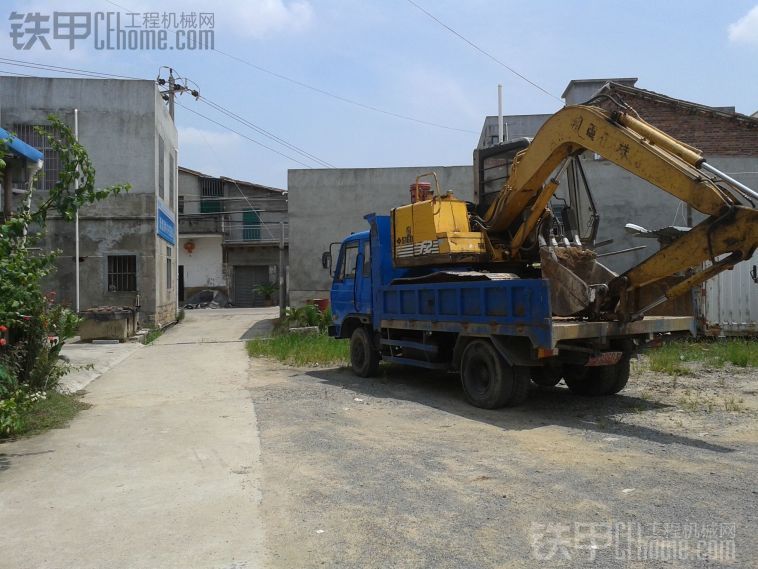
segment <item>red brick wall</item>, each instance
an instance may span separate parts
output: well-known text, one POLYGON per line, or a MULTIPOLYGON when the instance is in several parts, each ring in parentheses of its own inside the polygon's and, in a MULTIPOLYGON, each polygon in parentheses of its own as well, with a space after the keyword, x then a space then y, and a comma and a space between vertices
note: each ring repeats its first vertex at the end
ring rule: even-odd
MULTIPOLYGON (((638 112, 641 118, 674 137, 701 150, 706 155, 758 156, 758 120, 741 120, 713 114, 695 108, 682 106, 624 92, 618 95, 638 112)), ((616 107, 604 100, 599 104, 605 108, 616 107)))

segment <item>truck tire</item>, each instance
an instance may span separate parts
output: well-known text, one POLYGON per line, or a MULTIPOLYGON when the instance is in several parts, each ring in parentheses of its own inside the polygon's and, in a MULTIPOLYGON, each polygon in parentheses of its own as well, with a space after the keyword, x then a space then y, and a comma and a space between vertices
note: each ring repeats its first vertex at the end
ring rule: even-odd
POLYGON ((486 409, 495 409, 509 405, 518 405, 526 399, 528 393, 529 381, 528 371, 524 368, 510 366, 488 340, 474 340, 466 346, 462 357, 460 374, 464 393, 468 401, 474 406, 486 409))
POLYGON ((380 360, 380 354, 374 347, 369 332, 366 328, 358 326, 353 332, 350 341, 350 352, 351 366, 354 373, 359 376, 364 378, 373 376, 377 374, 380 360))
POLYGON ((561 368, 556 366, 546 366, 534 367, 530 367, 531 379, 534 384, 544 387, 552 387, 558 384, 562 378, 563 372, 561 368))
POLYGON ((630 372, 630 358, 627 354, 615 365, 583 368, 583 373, 567 373, 564 379, 571 392, 585 396, 605 396, 619 393, 627 384, 630 372))

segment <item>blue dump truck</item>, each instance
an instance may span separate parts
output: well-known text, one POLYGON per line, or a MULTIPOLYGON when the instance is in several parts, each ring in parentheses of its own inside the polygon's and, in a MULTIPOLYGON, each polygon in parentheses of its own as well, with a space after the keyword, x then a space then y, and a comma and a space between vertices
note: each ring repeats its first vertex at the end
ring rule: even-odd
POLYGON ((542 278, 520 278, 512 274, 479 271, 474 267, 396 267, 393 261, 390 216, 366 215, 370 230, 352 234, 343 240, 334 266, 331 299, 333 322, 328 334, 336 338, 349 339, 351 367, 360 377, 369 377, 377 372, 380 361, 460 373, 463 390, 469 402, 478 407, 492 409, 524 402, 531 383, 550 387, 563 379, 571 391, 582 395, 599 396, 615 394, 623 389, 628 381, 631 356, 640 345, 657 333, 694 331, 694 319, 690 317, 649 316, 631 322, 593 321, 581 318, 552 316, 549 280, 542 278))

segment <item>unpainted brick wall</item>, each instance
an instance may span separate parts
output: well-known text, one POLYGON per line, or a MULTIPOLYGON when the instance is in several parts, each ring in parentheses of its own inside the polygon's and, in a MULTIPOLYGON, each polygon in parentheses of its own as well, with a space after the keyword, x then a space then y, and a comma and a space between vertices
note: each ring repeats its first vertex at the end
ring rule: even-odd
MULTIPOLYGON (((708 112, 685 106, 679 106, 667 102, 625 93, 614 93, 635 109, 641 118, 670 135, 701 150, 707 155, 758 156, 758 120, 732 118, 721 115, 714 115, 708 112)), ((599 105, 605 108, 617 108, 611 103, 604 101, 599 105)))

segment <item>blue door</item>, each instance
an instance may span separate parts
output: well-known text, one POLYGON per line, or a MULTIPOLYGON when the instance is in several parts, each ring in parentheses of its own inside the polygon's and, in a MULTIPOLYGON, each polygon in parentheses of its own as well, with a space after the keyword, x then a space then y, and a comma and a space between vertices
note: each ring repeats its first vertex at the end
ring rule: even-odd
POLYGON ((356 310, 358 313, 367 314, 371 313, 372 305, 371 272, 371 261, 370 242, 368 238, 360 242, 357 268, 356 273, 356 310))
POLYGON ((341 250, 333 282, 331 298, 332 310, 335 315, 339 315, 341 320, 345 315, 356 312, 356 270, 358 266, 359 248, 360 242, 357 240, 352 240, 344 243, 341 250))

